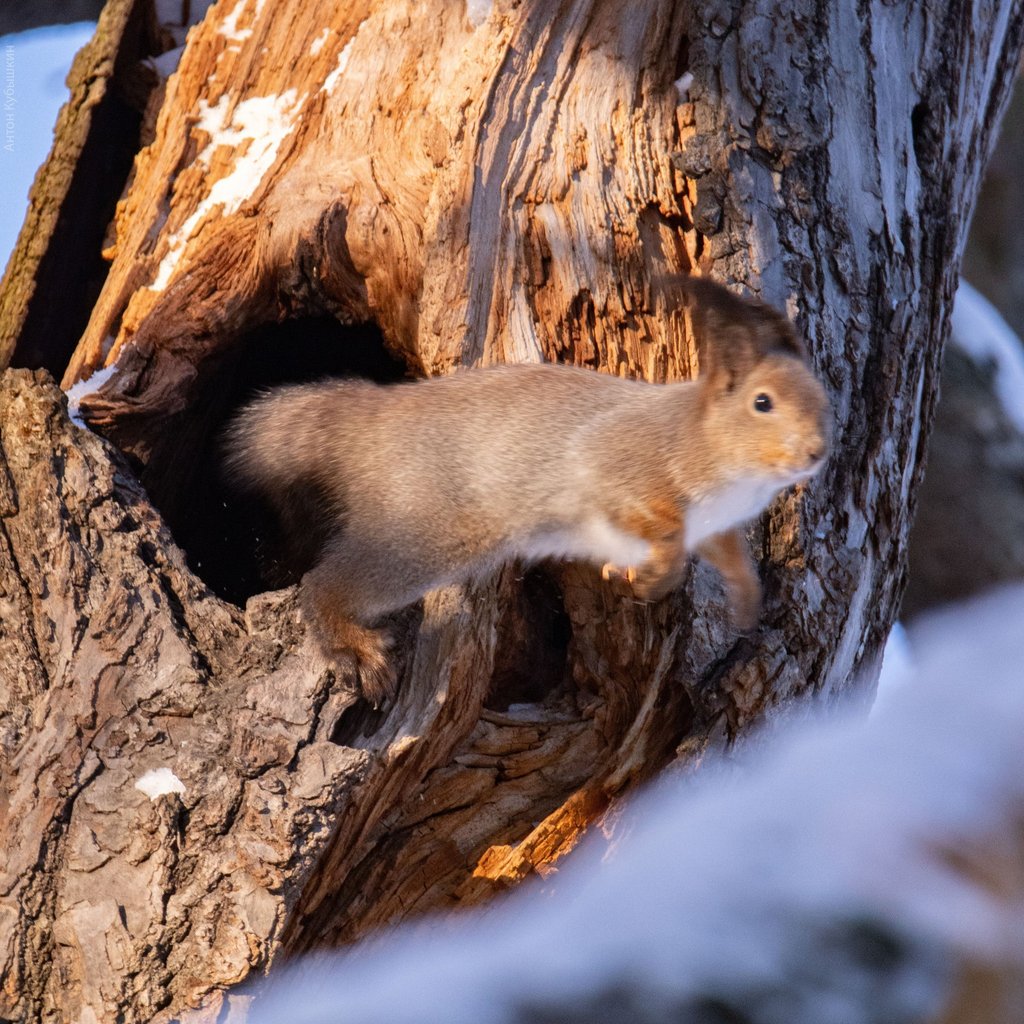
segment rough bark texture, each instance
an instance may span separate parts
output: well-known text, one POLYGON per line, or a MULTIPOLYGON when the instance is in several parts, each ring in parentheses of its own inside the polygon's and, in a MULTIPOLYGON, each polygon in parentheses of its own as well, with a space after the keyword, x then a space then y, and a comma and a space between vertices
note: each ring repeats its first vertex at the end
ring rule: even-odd
POLYGON ((287 335, 268 326, 291 319, 348 369, 368 331, 325 326, 325 312, 344 325, 371 324, 411 373, 441 373, 460 363, 553 358, 664 380, 694 372, 694 342, 658 275, 693 268, 749 287, 797 315, 835 402, 838 450, 814 486, 778 501, 754 536, 769 596, 759 631, 740 639, 728 628, 715 575, 700 565, 679 595, 647 608, 578 567, 503 572, 476 587, 444 590, 398 618, 401 696, 383 716, 355 704, 351 681, 325 673, 296 620, 291 591, 251 598, 243 613, 209 591, 190 570, 122 460, 102 441, 69 425, 54 390, 25 374, 6 377, 0 411, 5 456, 2 591, 16 613, 4 616, 4 677, 8 859, 0 913, 4 1016, 114 1020, 217 1018, 227 986, 265 968, 272 955, 355 938, 372 926, 427 909, 471 903, 531 873, 545 874, 611 800, 676 757, 690 765, 789 699, 873 686, 872 669, 900 598, 904 551, 965 221, 1020 47, 1020 2, 884 5, 636 2, 499 3, 475 24, 449 0, 329 3, 220 2, 192 34, 118 216, 111 271, 65 377, 67 385, 107 365, 114 373, 80 405, 85 417, 136 461, 151 495, 205 577, 219 545, 194 529, 214 511, 202 468, 251 352, 287 335), (186 789, 152 804, 133 784, 152 767, 170 766, 186 789), (686 103, 673 82, 694 75, 686 103))
POLYGON ((149 0, 109 0, 103 11, 93 39, 77 56, 68 77, 70 95, 57 120, 54 147, 32 186, 28 213, 0 285, 0 366, 45 367, 60 376, 102 288, 107 269, 101 254, 103 238, 138 148, 142 110, 158 75, 141 63, 142 58, 162 48, 160 32, 149 0))
MULTIPOLYGON (((1005 410, 996 382, 996 364, 981 365, 953 344, 944 355, 939 401, 908 554, 908 583, 900 613, 905 619, 943 602, 960 599, 1004 581, 1024 578, 1024 434, 1005 410)), ((964 253, 962 276, 993 301, 1019 336, 1024 332, 1024 240, 1019 227, 1024 211, 1024 82, 1019 76, 981 189, 964 253)))
POLYGON ((150 1020, 172 993, 178 1008, 200 1000, 214 983, 230 985, 268 954, 284 912, 322 840, 345 805, 344 790, 367 772, 367 752, 329 741, 347 697, 331 691, 327 674, 310 672, 289 596, 275 595, 252 602, 245 614, 216 599, 193 575, 123 459, 104 441, 68 421, 63 396, 45 374, 10 370, 0 381, 0 565, 3 782, 0 833, 4 838, 0 911, 0 1015, 15 1019, 113 1020, 120 1008, 134 1020, 150 1020), (134 786, 145 772, 166 766, 177 772, 186 792, 152 801, 134 786))

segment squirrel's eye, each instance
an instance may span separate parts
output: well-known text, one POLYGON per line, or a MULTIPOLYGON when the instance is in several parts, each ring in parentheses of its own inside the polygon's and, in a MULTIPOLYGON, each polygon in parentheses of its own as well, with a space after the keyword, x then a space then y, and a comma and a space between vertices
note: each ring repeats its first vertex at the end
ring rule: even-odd
POLYGON ((774 406, 771 397, 765 393, 760 393, 755 396, 753 405, 756 411, 764 413, 770 412, 774 406))

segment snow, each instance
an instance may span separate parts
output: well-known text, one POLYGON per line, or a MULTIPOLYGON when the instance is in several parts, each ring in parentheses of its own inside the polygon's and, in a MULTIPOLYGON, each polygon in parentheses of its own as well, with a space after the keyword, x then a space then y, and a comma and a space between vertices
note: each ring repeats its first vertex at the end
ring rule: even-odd
POLYGON ((333 91, 347 67, 355 37, 354 35, 344 47, 340 53, 335 67, 325 80, 321 89, 329 94, 333 91))
POLYGON ((170 768, 164 767, 148 771, 136 781, 135 788, 143 792, 153 801, 164 795, 173 793, 181 795, 186 794, 186 787, 170 768))
POLYGON ((330 36, 331 32, 330 28, 325 27, 317 38, 312 42, 309 53, 311 57, 315 57, 323 47, 330 36))
POLYGON ((233 214, 255 191, 265 174, 274 165, 280 145, 292 131, 302 101, 294 88, 281 94, 250 98, 239 103, 232 109, 233 98, 225 94, 212 108, 206 100, 200 100, 197 128, 209 134, 209 141, 195 160, 208 168, 213 154, 219 146, 228 146, 238 150, 245 146, 244 154, 236 155, 234 169, 215 183, 196 209, 168 240, 168 250, 159 266, 151 289, 158 291, 166 288, 194 230, 213 209, 219 206, 223 217, 233 214))
POLYGON ((1024 344, 991 303, 966 281, 961 280, 955 299, 952 317, 952 342, 978 364, 992 363, 995 368, 995 390, 1007 416, 1019 430, 1024 431, 1024 344))
POLYGON ((6 264, 24 219, 29 189, 39 166, 48 154, 59 109, 68 97, 65 79, 76 52, 89 41, 95 29, 93 21, 64 25, 47 26, 16 34, 0 36, 3 76, 0 85, 0 106, 4 115, 0 120, 0 179, 5 199, 0 211, 0 264, 6 264))
POLYGON ((492 0, 466 0, 466 14, 467 18, 474 29, 480 27, 487 19, 491 13, 493 5, 492 0))
POLYGON ((255 0, 255 6, 250 19, 250 28, 238 29, 238 21, 248 6, 249 0, 239 0, 232 10, 224 19, 219 33, 229 40, 229 44, 239 44, 251 36, 252 32, 251 24, 257 20, 261 13, 265 0, 255 0))
POLYGON ((954 975, 967 958, 999 957, 1024 967, 1024 920, 1012 894, 984 882, 985 871, 959 870, 953 850, 985 851, 988 838, 1012 833, 1024 796, 1024 630, 1024 587, 1017 586, 916 623, 909 634, 914 656, 907 678, 868 721, 832 717, 773 736, 774 743, 751 745, 755 754, 724 770, 665 781, 633 804, 612 848, 593 838, 560 872, 554 898, 521 891, 486 914, 400 928, 352 957, 318 958, 279 976, 256 1000, 253 1024, 287 1019, 294 1024, 371 1021, 485 1024, 525 1019, 626 1019, 646 1022, 691 1019, 679 1009, 713 999, 738 1019, 785 1020, 790 1024, 846 1024, 935 1018, 954 975), (586 1012, 613 994, 629 1007, 617 1016, 586 1012))
POLYGON ((73 423, 82 428, 87 430, 87 425, 80 415, 80 403, 83 398, 100 390, 103 386, 114 374, 117 368, 115 364, 100 369, 87 378, 80 380, 66 391, 69 417, 73 423))

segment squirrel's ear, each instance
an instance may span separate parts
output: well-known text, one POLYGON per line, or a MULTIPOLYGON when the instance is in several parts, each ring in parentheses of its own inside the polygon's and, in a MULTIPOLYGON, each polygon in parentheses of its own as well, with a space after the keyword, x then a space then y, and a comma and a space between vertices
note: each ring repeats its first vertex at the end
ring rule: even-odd
POLYGON ((768 314, 758 326, 758 344, 763 354, 774 353, 789 354, 807 363, 809 357, 805 343, 791 322, 772 308, 759 303, 768 314))
POLYGON ((786 353, 806 362, 807 352, 792 323, 778 311, 760 300, 741 297, 711 279, 679 274, 663 277, 662 284, 682 290, 691 308, 691 316, 700 349, 702 366, 701 374, 706 376, 716 389, 729 389, 761 359, 770 353, 786 353))
POLYGON ((694 325, 697 336, 700 360, 700 376, 714 392, 727 392, 732 390, 746 374, 750 372, 759 360, 760 355, 751 340, 749 327, 722 319, 714 309, 694 317, 694 325))

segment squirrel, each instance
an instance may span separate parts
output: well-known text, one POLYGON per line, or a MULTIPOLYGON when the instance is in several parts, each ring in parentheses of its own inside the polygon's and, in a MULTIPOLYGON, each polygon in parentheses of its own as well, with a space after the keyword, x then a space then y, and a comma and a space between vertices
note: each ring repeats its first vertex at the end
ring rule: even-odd
POLYGON ((691 552, 709 560, 723 575, 734 625, 745 631, 757 625, 762 589, 742 528, 782 491, 814 474, 824 463, 830 447, 830 407, 823 387, 809 368, 806 350, 790 321, 771 307, 703 278, 684 278, 703 365, 696 381, 651 384, 561 364, 522 364, 462 369, 446 376, 387 385, 347 379, 275 388, 244 407, 225 434, 227 469, 236 483, 264 494, 293 524, 311 487, 327 505, 326 541, 299 586, 303 615, 329 659, 354 658, 362 691, 375 706, 394 695, 395 679, 389 664, 387 634, 373 627, 376 619, 415 602, 431 589, 472 578, 515 558, 530 562, 550 557, 593 563, 605 577, 625 577, 640 600, 655 601, 682 584, 691 552))

